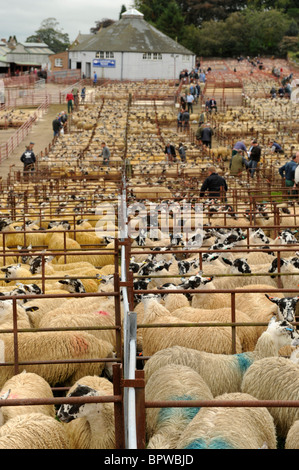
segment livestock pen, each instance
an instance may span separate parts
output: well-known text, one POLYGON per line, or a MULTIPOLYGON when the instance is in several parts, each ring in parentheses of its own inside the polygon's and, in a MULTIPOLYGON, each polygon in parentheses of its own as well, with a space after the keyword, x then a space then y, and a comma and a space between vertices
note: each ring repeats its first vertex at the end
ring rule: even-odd
MULTIPOLYGON (((114 394, 103 397, 92 395, 77 397, 63 396, 73 384, 56 382, 51 384, 54 396, 51 400, 8 398, 1 401, 4 407, 46 403, 56 404, 112 403, 114 408, 115 445, 117 449, 145 449, 149 443, 147 410, 161 409, 160 417, 169 417, 175 408, 187 409, 192 417, 199 408, 298 408, 298 400, 250 400, 243 395, 213 399, 208 393, 200 400, 180 395, 148 397, 145 370, 155 353, 147 356, 143 341, 147 338, 147 346, 155 347, 152 337, 162 338, 161 347, 174 336, 175 345, 181 330, 198 338, 201 329, 203 338, 220 330, 219 343, 227 345, 226 356, 243 357, 249 342, 248 327, 256 330, 256 342, 269 327, 270 317, 284 313, 272 299, 295 297, 298 291, 295 266, 286 271, 284 262, 295 258, 298 248, 296 203, 289 198, 280 179, 275 177, 275 161, 268 155, 256 179, 248 183, 248 176, 230 180, 229 190, 223 200, 213 201, 200 197, 199 182, 206 176, 209 165, 216 162, 220 171, 228 171, 224 159, 217 159, 212 152, 202 152, 201 146, 192 142, 192 129, 176 137, 176 112, 164 101, 163 108, 158 105, 157 84, 145 84, 149 91, 146 105, 140 101, 145 95, 139 82, 136 86, 127 82, 116 112, 115 102, 103 94, 99 96, 94 116, 88 105, 80 106, 91 118, 90 130, 78 125, 83 113, 73 116, 69 135, 53 141, 45 153, 39 156, 37 170, 29 181, 25 181, 22 174, 13 170, 6 181, 1 181, 1 258, 4 270, 21 262, 22 270, 26 259, 39 259, 38 272, 17 276, 2 279, 3 300, 11 300, 13 322, 0 336, 12 335, 13 352, 9 362, 1 364, 0 371, 11 366, 14 376, 28 366, 45 367, 49 374, 52 365, 91 367, 98 364, 113 365, 114 394), (195 203, 202 204, 202 234, 207 235, 201 247, 187 245, 197 228, 191 224, 185 231, 186 239, 177 238, 183 245, 173 242, 177 226, 172 216, 162 244, 159 236, 146 237, 144 246, 141 237, 130 237, 129 224, 143 206, 170 204, 183 201, 191 204, 191 220, 195 203), (115 356, 106 357, 95 354, 90 357, 42 357, 34 358, 22 357, 22 335, 73 334, 75 329, 82 345, 89 338, 92 332, 116 333, 115 356), (225 317, 193 321, 175 316, 167 307, 177 299, 190 308, 190 296, 200 303, 208 296, 216 303, 217 297, 226 298, 225 317), (19 304, 24 300, 33 308, 40 300, 54 302, 46 316, 50 323, 30 328, 24 326, 19 304), (188 165, 166 165, 164 161, 164 144, 169 140, 177 141, 183 137, 191 153, 188 165), (104 297, 106 310, 113 309, 114 322, 108 326, 84 324, 88 302, 98 302, 98 312, 104 297), (114 154, 106 172, 91 165, 97 146, 107 136, 114 154), (153 304, 153 312, 161 308, 160 321, 141 321, 147 295, 153 295, 161 307, 153 304), (26 285, 27 281, 38 284, 41 294, 9 294, 14 289, 26 285), (65 292, 64 288, 79 280, 84 286, 96 284, 96 292, 65 292), (181 272, 169 271, 164 266, 186 266, 191 258, 195 270, 181 272), (83 309, 81 325, 71 325, 71 312, 76 316, 75 303, 83 309), (235 236, 240 245, 214 247, 227 236, 235 236), (249 317, 250 308, 260 309, 267 304, 265 318, 249 317), (152 260, 159 259, 146 274, 139 274, 139 268, 144 270, 148 256, 152 260), (196 287, 196 281, 203 278, 215 283, 213 288, 196 287), (248 258, 240 264, 242 271, 236 272, 230 263, 241 258, 248 258), (253 236, 260 227, 269 243, 260 238, 253 243, 253 236), (85 260, 97 256, 93 269, 85 270, 85 260), (68 323, 52 325, 59 312, 68 323), (110 115, 113 131, 102 125, 110 115), (258 285, 261 278, 269 280, 269 285, 258 285), (53 281, 62 281, 59 294, 53 281), (65 157, 55 165, 57 158, 63 151, 65 157), (108 256, 109 264, 102 265, 101 261, 108 256), (152 149, 144 144, 152 138, 152 149), (80 259, 81 267, 77 270, 76 258, 80 259), (222 283, 235 287, 217 287, 222 283), (139 267, 137 273, 132 267, 134 263, 139 267), (113 166, 114 155, 120 158, 113 166), (210 255, 216 259, 209 264, 210 255), (66 278, 62 267, 68 269, 66 278), (242 287, 236 286, 240 279, 242 287), (133 99, 127 97, 131 91, 133 99)), ((297 313, 293 304, 294 319, 287 322, 286 331, 296 335, 297 313)), ((149 234, 154 227, 162 231, 161 210, 157 218, 159 226, 142 225, 149 234)), ((290 357, 289 343, 280 357, 290 357)), ((38 309, 27 313, 33 319, 38 309)), ((114 90, 121 89, 121 84, 116 83, 114 90)), ((225 150, 227 157, 230 153, 229 144, 225 150)), ((165 87, 164 96, 170 96, 165 87)))

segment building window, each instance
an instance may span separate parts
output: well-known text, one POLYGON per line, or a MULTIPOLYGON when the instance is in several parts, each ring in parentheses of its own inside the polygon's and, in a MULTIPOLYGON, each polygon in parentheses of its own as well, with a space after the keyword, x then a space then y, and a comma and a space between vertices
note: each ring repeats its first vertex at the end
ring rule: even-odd
POLYGON ((104 52, 102 51, 98 51, 100 52, 96 52, 96 58, 104 58, 104 52))
POLYGON ((106 58, 114 58, 114 53, 112 52, 106 52, 105 55, 106 53, 106 58))
POLYGON ((143 53, 143 59, 146 60, 161 60, 162 58, 162 54, 160 53, 143 53))
POLYGON ((61 58, 55 58, 55 67, 63 67, 63 62, 61 58))

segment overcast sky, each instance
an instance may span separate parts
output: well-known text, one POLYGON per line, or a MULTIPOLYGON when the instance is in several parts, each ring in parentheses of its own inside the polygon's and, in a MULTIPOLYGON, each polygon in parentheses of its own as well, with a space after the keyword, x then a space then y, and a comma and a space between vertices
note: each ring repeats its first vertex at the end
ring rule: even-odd
POLYGON ((19 42, 25 41, 27 37, 35 33, 39 28, 43 20, 50 17, 54 18, 59 22, 59 26, 63 33, 68 33, 71 42, 75 39, 79 32, 87 34, 90 33, 90 28, 94 26, 96 21, 106 18, 118 20, 122 5, 125 5, 127 10, 132 8, 133 0, 6 0, 2 0, 0 4, 0 39, 4 38, 8 39, 10 35, 15 35, 19 42))

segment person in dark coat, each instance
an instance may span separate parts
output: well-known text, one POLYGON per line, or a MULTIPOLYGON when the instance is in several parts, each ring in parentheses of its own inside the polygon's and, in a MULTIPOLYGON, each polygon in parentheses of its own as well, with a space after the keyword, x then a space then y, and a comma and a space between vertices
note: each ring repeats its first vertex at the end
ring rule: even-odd
POLYGON ((202 144, 209 148, 211 148, 212 144, 212 137, 214 133, 214 132, 209 123, 206 124, 205 124, 201 127, 200 138, 202 144))
POLYGON ((24 165, 23 174, 26 180, 27 178, 28 180, 29 171, 33 172, 35 170, 35 166, 36 158, 34 153, 33 150, 34 143, 30 141, 30 144, 26 146, 26 150, 25 151, 22 155, 20 159, 21 161, 24 165))
POLYGON ((167 160, 168 163, 171 163, 176 161, 176 154, 175 147, 168 142, 166 146, 165 147, 164 153, 165 153, 167 160))
POLYGON ((256 139, 255 138, 252 142, 252 148, 249 154, 249 158, 248 169, 250 169, 250 174, 253 179, 253 177, 261 157, 261 149, 256 139))
POLYGON ((203 197, 206 191, 209 191, 209 197, 216 198, 220 198, 222 190, 226 192, 228 188, 227 189, 227 185, 226 180, 217 173, 216 172, 216 168, 212 166, 212 167, 209 168, 208 172, 208 176, 204 181, 201 187, 200 192, 200 197, 203 197))
POLYGON ((54 133, 54 137, 58 137, 62 126, 61 119, 60 121, 58 114, 53 121, 52 124, 53 131, 54 133))

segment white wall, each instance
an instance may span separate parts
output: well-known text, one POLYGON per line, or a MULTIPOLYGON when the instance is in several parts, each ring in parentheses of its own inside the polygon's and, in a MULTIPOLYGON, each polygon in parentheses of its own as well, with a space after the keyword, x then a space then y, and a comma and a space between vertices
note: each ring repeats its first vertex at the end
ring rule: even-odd
POLYGON ((181 70, 186 69, 189 71, 195 66, 195 56, 184 56, 177 54, 178 57, 172 57, 171 54, 162 54, 162 59, 143 59, 143 53, 114 53, 114 59, 116 64, 116 68, 111 68, 93 67, 92 63, 95 58, 95 52, 87 52, 69 51, 69 57, 71 61, 71 68, 76 69, 76 63, 81 62, 81 66, 82 74, 86 72, 86 62, 91 63, 91 78, 96 70, 98 78, 107 78, 117 80, 132 80, 155 79, 171 79, 178 78, 181 70))

